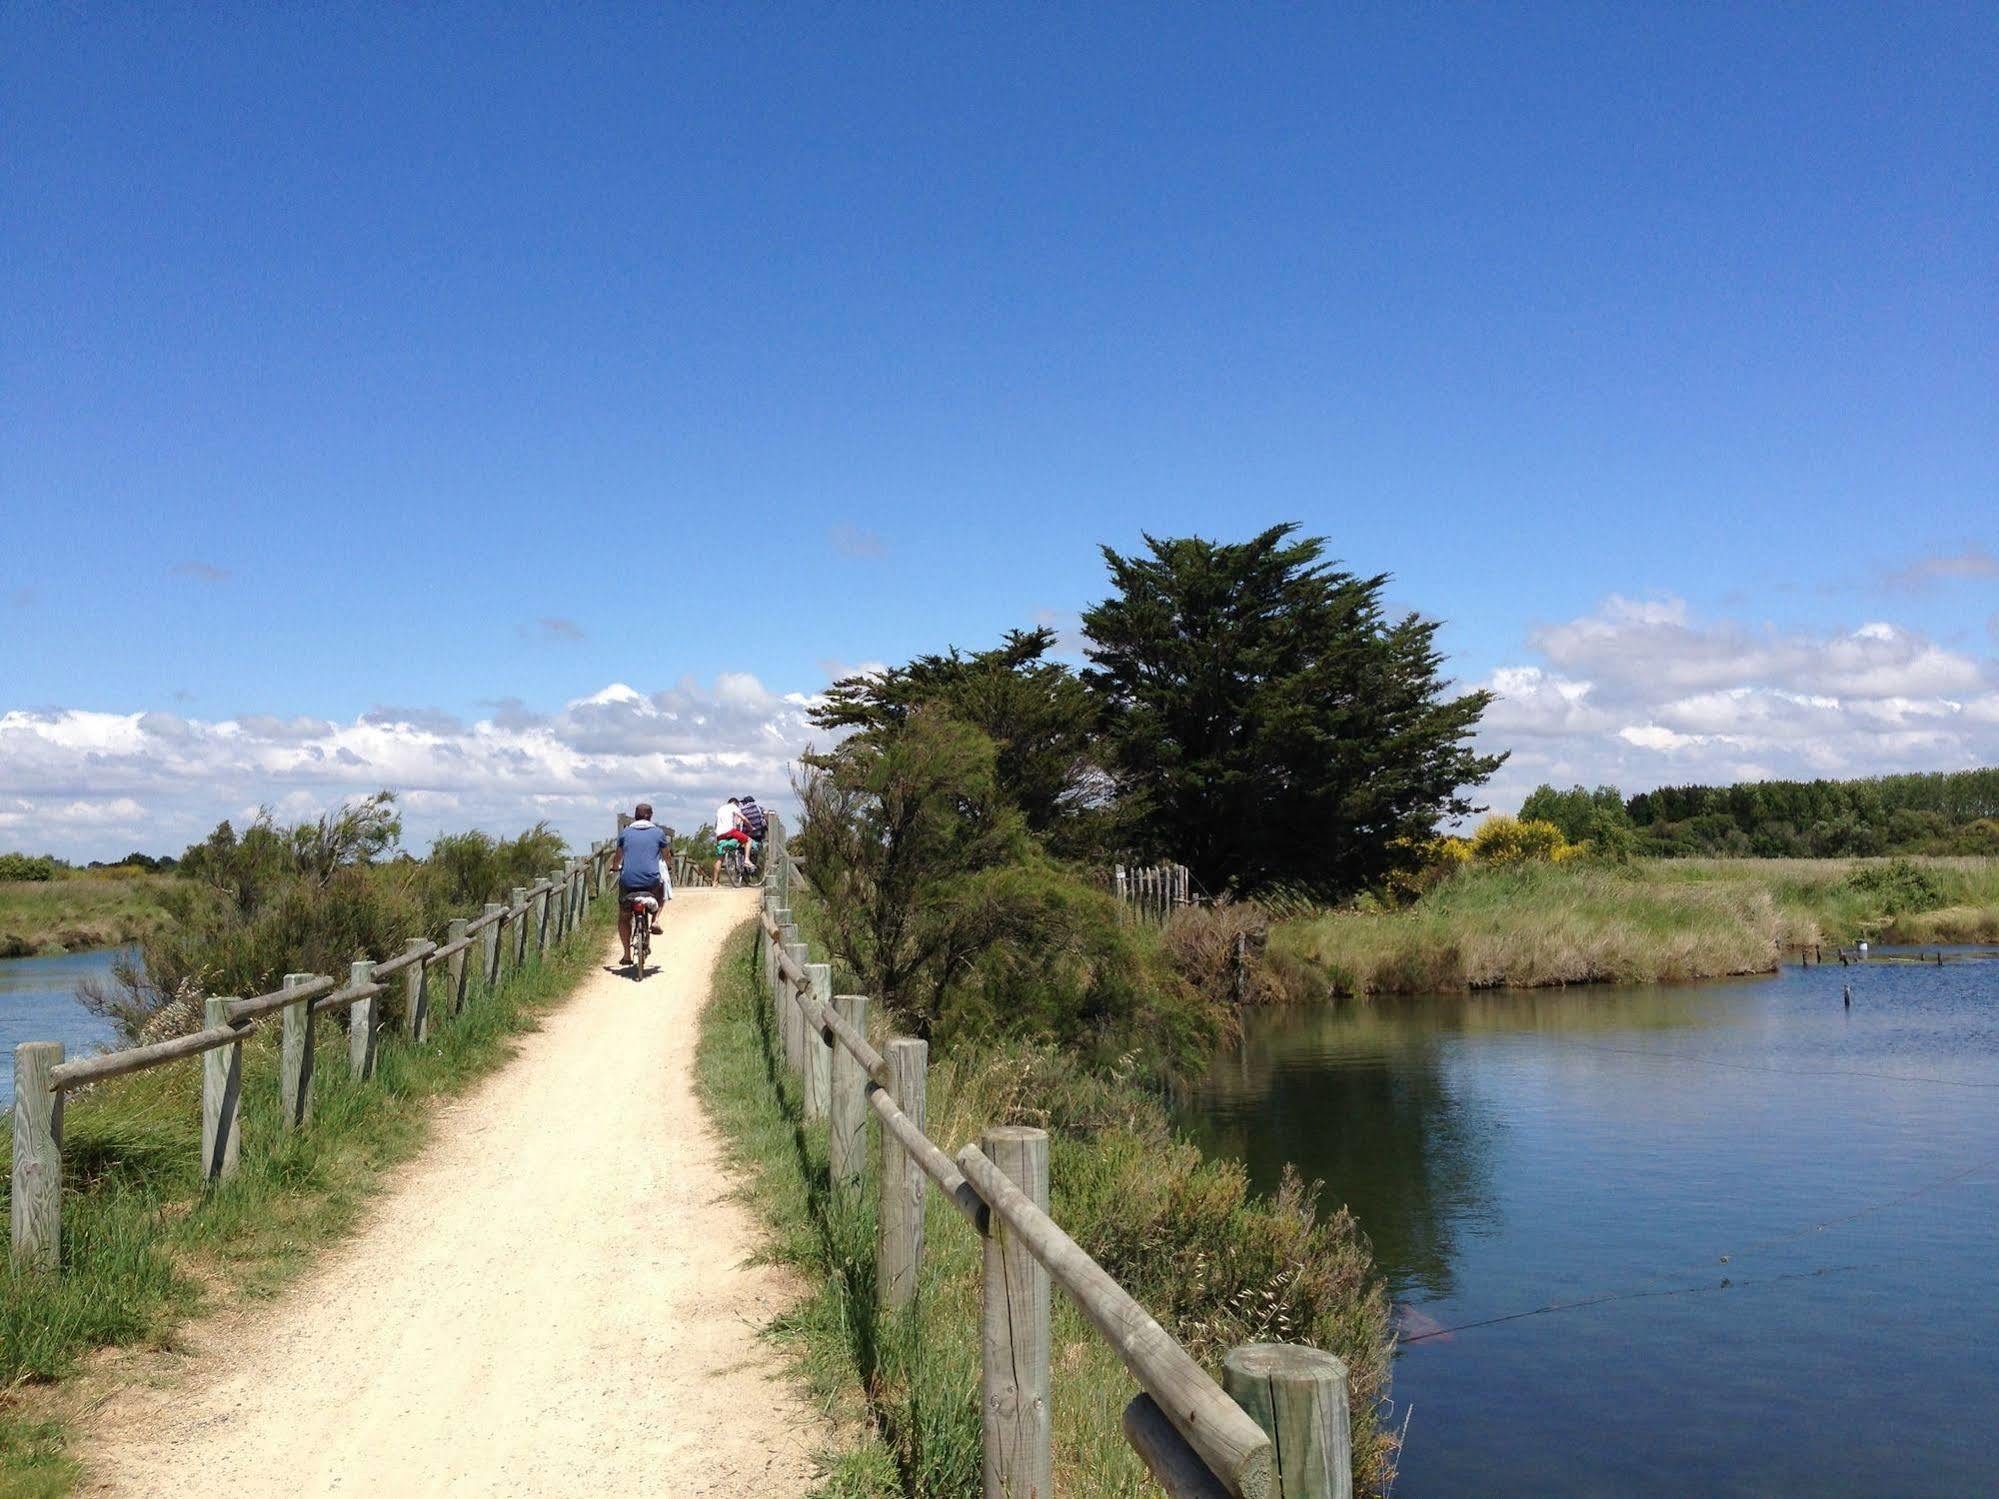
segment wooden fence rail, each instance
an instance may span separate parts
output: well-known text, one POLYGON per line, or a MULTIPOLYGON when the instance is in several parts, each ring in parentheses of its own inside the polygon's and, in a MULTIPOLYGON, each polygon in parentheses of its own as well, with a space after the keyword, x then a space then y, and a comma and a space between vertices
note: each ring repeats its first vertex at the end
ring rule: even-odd
MULTIPOLYGON (((855 1138, 870 1110, 879 1126, 876 1295, 883 1310, 906 1310, 920 1297, 926 1178, 984 1241, 982 1404, 985 1499, 1048 1499, 1050 1493, 1049 1300, 1051 1283, 1063 1289, 1141 1387, 1123 1414, 1125 1437, 1162 1490, 1174 1499, 1351 1499, 1347 1370, 1336 1356, 1306 1348, 1255 1344, 1230 1353, 1221 1385, 1048 1214, 1047 1133, 1014 1127, 991 1129, 952 1160, 925 1132, 927 1045, 897 1036, 878 1049, 866 1036, 866 999, 831 995, 827 965, 809 962, 790 908, 791 885, 804 871, 789 855, 781 823, 773 818, 758 946, 777 1050, 798 1086, 807 1122, 827 1121, 832 1188, 851 1193, 866 1150, 855 1138)), ((1159 920, 1190 897, 1183 867, 1119 872, 1119 894, 1159 920)))
POLYGON ((486 989, 576 929, 602 888, 613 845, 607 841, 565 864, 533 887, 515 888, 509 903, 488 903, 478 916, 450 921, 447 941, 413 937, 395 957, 352 963, 345 985, 331 975, 288 974, 281 989, 251 998, 207 998, 201 1029, 185 1036, 69 1061, 60 1042, 27 1042, 14 1048, 14 1077, 11 1259, 16 1271, 58 1274, 61 1260, 62 1117, 65 1097, 85 1087, 196 1056, 204 1057, 201 1164, 204 1181, 220 1181, 233 1174, 240 1158, 242 1049, 259 1020, 281 1013, 281 1127, 300 1130, 310 1125, 314 1066, 313 1021, 317 1016, 345 1009, 349 1016, 349 1063, 356 1078, 372 1078, 381 1041, 378 1001, 392 986, 383 980, 401 976, 405 1035, 411 1044, 425 1044, 435 1016, 454 1017, 464 1008, 470 985, 468 954, 479 950, 478 976, 486 989))

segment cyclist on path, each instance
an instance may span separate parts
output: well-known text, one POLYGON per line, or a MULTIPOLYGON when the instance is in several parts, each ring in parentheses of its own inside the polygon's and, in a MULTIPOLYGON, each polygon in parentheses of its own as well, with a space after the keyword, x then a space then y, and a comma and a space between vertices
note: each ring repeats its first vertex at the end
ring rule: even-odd
MULTIPOLYGON (((641 801, 635 808, 635 819, 619 833, 611 867, 618 873, 620 890, 618 928, 626 966, 632 962, 631 944, 633 915, 630 896, 649 893, 663 906, 667 896, 662 856, 670 841, 670 833, 651 822, 652 806, 641 801)), ((656 911, 649 928, 654 935, 661 932, 656 911)))

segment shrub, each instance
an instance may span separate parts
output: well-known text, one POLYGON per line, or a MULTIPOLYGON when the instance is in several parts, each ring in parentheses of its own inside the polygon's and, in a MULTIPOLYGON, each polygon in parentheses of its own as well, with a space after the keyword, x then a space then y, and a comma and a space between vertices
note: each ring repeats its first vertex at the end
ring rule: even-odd
POLYGON ((1561 831, 1554 823, 1536 819, 1524 820, 1496 815, 1483 823, 1470 841, 1470 857, 1479 863, 1500 865, 1536 861, 1558 862, 1575 856, 1581 849, 1565 842, 1561 831))
POLYGON ((0 853, 0 881, 21 881, 44 882, 55 878, 61 867, 52 856, 31 856, 16 852, 0 853))
POLYGON ((1931 873, 1907 859, 1897 859, 1885 864, 1860 866, 1847 879, 1849 888, 1873 897, 1882 911, 1890 915, 1932 911, 1949 904, 1949 898, 1931 873))
POLYGON ((1236 902, 1225 898, 1213 904, 1181 907, 1174 912, 1164 932, 1164 948, 1181 980, 1208 1004, 1222 1010, 1235 1003, 1266 1003, 1278 998, 1281 990, 1264 960, 1271 918, 1261 903, 1236 902), (1243 953, 1239 973, 1238 945, 1243 953))

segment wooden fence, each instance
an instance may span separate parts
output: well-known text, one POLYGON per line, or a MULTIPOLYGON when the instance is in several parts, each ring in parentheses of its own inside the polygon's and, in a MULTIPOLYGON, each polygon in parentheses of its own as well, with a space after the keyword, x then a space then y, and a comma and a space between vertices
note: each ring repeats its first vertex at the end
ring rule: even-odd
POLYGON ((223 1181, 237 1170, 244 1045, 259 1020, 280 1016, 280 1096, 282 1128, 307 1129, 312 1118, 316 1020, 322 1015, 346 1011, 349 1066, 356 1077, 372 1078, 384 1036, 380 1000, 399 977, 403 996, 401 1034, 407 1043, 421 1046, 428 1038, 436 1015, 457 1015, 466 1003, 475 970, 487 989, 573 933, 605 890, 611 842, 567 861, 537 885, 512 889, 509 903, 487 903, 480 915, 450 920, 445 942, 411 937, 397 956, 353 962, 344 982, 328 974, 288 973, 280 990, 252 998, 207 998, 203 1027, 190 1035, 69 1061, 60 1042, 27 1042, 14 1049, 11 1257, 17 1272, 59 1273, 61 1255, 63 1105, 65 1096, 88 1085, 197 1056, 203 1057, 201 1169, 205 1182, 223 1181))
POLYGON ((1172 912, 1179 907, 1196 903, 1187 866, 1177 864, 1164 864, 1148 866, 1128 866, 1121 863, 1113 866, 1112 882, 1115 895, 1130 909, 1143 918, 1163 923, 1170 919, 1172 912))
POLYGON ((788 854, 781 824, 772 822, 758 951, 784 1066, 798 1079, 806 1120, 827 1130, 830 1187, 848 1200, 859 1200, 868 1158, 867 1119, 874 1115, 878 1138, 877 1298, 885 1311, 905 1311, 919 1295, 924 1247, 926 1178, 983 1239, 982 1399, 984 1499, 1047 1499, 1051 1493, 1050 1284, 1059 1285, 1121 1360, 1140 1388, 1123 1412, 1124 1435, 1163 1491, 1174 1499, 1351 1499, 1347 1370, 1333 1354, 1287 1345, 1248 1345, 1228 1354, 1220 1386, 1048 1213, 1048 1134, 1035 1128, 994 1127, 953 1159, 925 1134, 927 1042, 896 1036, 877 1049, 868 1041, 868 998, 833 994, 831 965, 812 961, 789 909, 790 888, 808 875, 788 854))

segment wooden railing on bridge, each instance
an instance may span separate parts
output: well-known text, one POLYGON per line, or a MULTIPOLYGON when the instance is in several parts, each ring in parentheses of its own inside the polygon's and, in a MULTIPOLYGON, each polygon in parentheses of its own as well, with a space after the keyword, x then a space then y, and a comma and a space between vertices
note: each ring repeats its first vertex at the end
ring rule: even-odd
POLYGON ((605 893, 611 843, 568 861, 532 887, 515 887, 508 903, 488 902, 480 915, 450 920, 445 942, 412 936, 395 957, 352 962, 344 983, 330 975, 287 973, 282 989, 252 998, 207 998, 201 1030, 146 1045, 68 1061, 61 1042, 26 1042, 15 1047, 10 1255, 17 1273, 58 1273, 61 1259, 63 1101, 66 1095, 89 1085, 200 1055, 203 1059, 201 1173, 212 1184, 233 1176, 238 1166, 244 1044, 260 1020, 279 1015, 281 1128, 307 1129, 312 1119, 316 1018, 327 1013, 347 1011, 349 1065, 355 1077, 373 1078, 383 1035, 381 998, 399 975, 404 989, 400 1031, 407 1044, 424 1045, 436 1014, 457 1015, 466 1005, 474 973, 488 990, 578 929, 594 901, 605 893))
POLYGON ((1048 1214, 1048 1133, 1034 1128, 996 1127, 951 1158, 925 1134, 927 1042, 896 1036, 877 1049, 868 1041, 868 998, 833 994, 831 965, 812 961, 788 905, 793 882, 811 875, 790 858, 781 823, 773 821, 759 932, 759 956, 783 1064, 798 1081, 806 1121, 827 1128, 830 1186, 849 1201, 860 1201, 867 1162, 867 1117, 879 1123, 876 1294, 884 1311, 905 1311, 918 1297, 924 1248, 926 1178, 984 1240, 982 1388, 984 1499, 1047 1499, 1051 1493, 1050 1284, 1060 1285, 1141 1387, 1122 1413, 1124 1435, 1164 1492, 1174 1499, 1351 1499, 1351 1451, 1346 1368, 1333 1354, 1291 1345, 1247 1345, 1226 1356, 1221 1385, 1048 1214))

